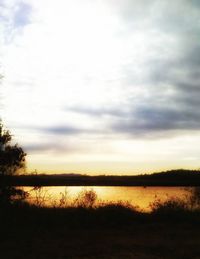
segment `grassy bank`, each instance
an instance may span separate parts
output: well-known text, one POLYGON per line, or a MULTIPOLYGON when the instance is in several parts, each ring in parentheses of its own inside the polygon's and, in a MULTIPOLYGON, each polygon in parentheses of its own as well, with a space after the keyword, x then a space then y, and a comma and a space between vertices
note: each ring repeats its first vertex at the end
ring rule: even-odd
POLYGON ((48 208, 32 206, 25 204, 17 204, 8 207, 1 210, 0 219, 1 234, 0 238, 1 258, 7 259, 14 258, 46 259, 65 258, 69 259, 74 258, 141 258, 200 258, 200 210, 194 210, 192 211, 172 202, 172 204, 165 204, 157 206, 151 213, 138 212, 132 208, 117 204, 109 204, 95 208, 89 207, 48 208))
POLYGON ((93 191, 82 192, 74 204, 69 204, 63 207, 59 206, 55 207, 44 207, 41 202, 38 206, 22 201, 13 201, 9 204, 0 207, 0 227, 1 231, 0 240, 0 251, 2 259, 17 258, 22 259, 26 258, 35 259, 63 259, 86 258, 90 259, 99 258, 111 259, 118 258, 153 258, 157 259, 164 258, 200 258, 200 216, 199 189, 194 189, 192 194, 188 200, 171 199, 164 202, 157 200, 151 205, 151 212, 144 212, 129 204, 120 202, 114 203, 95 203, 97 197, 93 191))

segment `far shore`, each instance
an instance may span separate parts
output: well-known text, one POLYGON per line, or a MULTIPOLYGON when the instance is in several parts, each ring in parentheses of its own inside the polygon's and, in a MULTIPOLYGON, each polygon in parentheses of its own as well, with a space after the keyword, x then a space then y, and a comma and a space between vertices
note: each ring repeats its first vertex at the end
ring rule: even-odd
POLYGON ((174 170, 157 173, 140 175, 124 176, 117 176, 115 175, 111 176, 101 175, 97 176, 93 176, 77 174, 55 174, 51 175, 45 174, 36 174, 12 176, 7 176, 6 181, 10 184, 14 186, 145 186, 143 187, 152 186, 200 186, 200 170, 193 170, 177 169, 179 170, 174 170))

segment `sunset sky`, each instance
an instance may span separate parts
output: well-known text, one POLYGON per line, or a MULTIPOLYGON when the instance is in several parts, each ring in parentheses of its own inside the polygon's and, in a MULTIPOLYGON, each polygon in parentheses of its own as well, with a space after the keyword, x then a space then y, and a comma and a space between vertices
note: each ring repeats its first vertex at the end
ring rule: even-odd
POLYGON ((30 172, 36 169, 40 172, 51 173, 125 174, 144 173, 175 168, 200 168, 200 0, 192 0, 80 0, 0 0, 0 73, 5 77, 1 80, 0 91, 0 115, 4 123, 14 136, 14 140, 27 151, 27 170, 30 172))

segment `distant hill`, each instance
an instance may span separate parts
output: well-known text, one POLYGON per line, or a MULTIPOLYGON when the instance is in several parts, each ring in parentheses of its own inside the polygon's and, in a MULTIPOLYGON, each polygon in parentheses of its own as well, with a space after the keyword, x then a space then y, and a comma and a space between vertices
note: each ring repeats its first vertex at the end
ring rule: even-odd
POLYGON ((96 176, 92 176, 77 174, 63 174, 45 175, 47 174, 27 175, 13 176, 7 177, 7 181, 11 184, 17 186, 200 186, 200 170, 194 170, 176 169, 178 170, 173 170, 161 172, 157 172, 152 174, 148 174, 128 176, 115 176, 117 175, 110 176, 102 175, 96 176))

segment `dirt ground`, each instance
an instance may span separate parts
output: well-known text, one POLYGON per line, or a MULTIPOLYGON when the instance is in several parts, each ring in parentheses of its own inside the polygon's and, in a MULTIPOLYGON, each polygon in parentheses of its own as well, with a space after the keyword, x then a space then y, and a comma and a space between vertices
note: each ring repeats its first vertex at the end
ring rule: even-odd
POLYGON ((133 226, 120 227, 116 229, 116 227, 101 228, 101 226, 94 228, 69 228, 64 226, 56 228, 27 228, 19 225, 14 229, 9 229, 1 234, 0 243, 0 258, 3 259, 77 259, 121 259, 125 258, 130 259, 134 258, 143 259, 159 259, 166 258, 173 259, 200 258, 200 226, 195 226, 192 224, 175 224, 171 225, 162 223, 148 224, 144 224, 140 223, 133 226))

